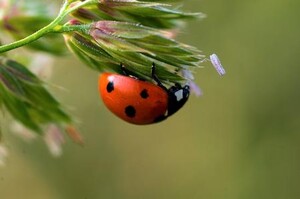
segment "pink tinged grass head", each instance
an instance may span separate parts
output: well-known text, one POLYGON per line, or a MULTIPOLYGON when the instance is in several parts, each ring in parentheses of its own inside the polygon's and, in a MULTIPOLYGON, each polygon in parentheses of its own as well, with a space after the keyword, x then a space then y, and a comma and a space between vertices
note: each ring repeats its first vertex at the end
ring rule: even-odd
POLYGON ((47 145, 50 152, 54 157, 58 157, 62 155, 62 146, 65 142, 65 140, 60 128, 57 126, 53 124, 51 125, 49 125, 45 133, 44 139, 47 145))

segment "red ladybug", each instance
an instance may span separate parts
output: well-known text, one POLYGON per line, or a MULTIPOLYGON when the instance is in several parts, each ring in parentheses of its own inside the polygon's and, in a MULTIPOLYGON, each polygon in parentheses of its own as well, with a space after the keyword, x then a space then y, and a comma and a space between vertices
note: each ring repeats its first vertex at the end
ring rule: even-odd
POLYGON ((161 83, 155 73, 155 66, 153 63, 152 68, 152 78, 158 85, 144 81, 128 75, 124 66, 121 65, 124 75, 109 73, 104 73, 99 76, 98 88, 103 101, 107 108, 117 116, 122 119, 130 123, 142 125, 155 123, 164 120, 179 110, 185 103, 188 99, 190 93, 190 89, 188 85, 183 86, 176 84, 168 89, 161 83))

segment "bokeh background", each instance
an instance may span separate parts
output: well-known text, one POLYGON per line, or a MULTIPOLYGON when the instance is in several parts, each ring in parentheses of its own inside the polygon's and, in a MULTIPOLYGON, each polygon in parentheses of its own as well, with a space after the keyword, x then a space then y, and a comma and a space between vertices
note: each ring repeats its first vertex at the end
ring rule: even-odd
POLYGON ((10 151, 7 167, 0 168, 0 199, 7 199, 121 199, 264 199, 300 199, 300 108, 299 104, 300 96, 300 0, 254 0, 250 1, 232 0, 190 0, 184 2, 184 10, 201 11, 207 14, 207 18, 201 21, 191 21, 179 38, 182 41, 198 47, 206 54, 217 53, 227 70, 227 76, 220 77, 209 63, 205 63, 205 68, 197 70, 196 81, 205 94, 199 98, 192 96, 183 109, 163 123, 146 126, 137 126, 128 124, 118 119, 105 108, 97 93, 97 80, 98 74, 86 67, 72 56, 56 59, 54 74, 51 80, 53 84, 63 86, 66 90, 52 89, 61 101, 68 105, 73 115, 80 120, 80 129, 85 138, 85 146, 81 147, 69 141, 64 145, 64 155, 59 158, 52 158, 42 139, 27 144, 7 131, 3 131, 5 141, 10 151))

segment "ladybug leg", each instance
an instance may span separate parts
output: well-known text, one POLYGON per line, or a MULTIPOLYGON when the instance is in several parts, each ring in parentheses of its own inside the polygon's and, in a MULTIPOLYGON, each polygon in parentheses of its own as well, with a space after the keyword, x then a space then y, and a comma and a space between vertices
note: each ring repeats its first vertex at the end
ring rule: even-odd
POLYGON ((179 88, 183 88, 182 87, 179 83, 175 83, 175 87, 179 88))
POLYGON ((154 62, 152 65, 151 72, 151 74, 153 79, 158 85, 160 87, 167 91, 169 90, 161 83, 161 82, 158 78, 156 74, 155 75, 156 66, 154 62))
POLYGON ((122 71, 125 76, 129 76, 128 70, 126 69, 123 63, 120 63, 120 67, 122 71))
POLYGON ((163 121, 168 118, 168 115, 163 115, 159 117, 154 120, 153 122, 156 123, 163 121))

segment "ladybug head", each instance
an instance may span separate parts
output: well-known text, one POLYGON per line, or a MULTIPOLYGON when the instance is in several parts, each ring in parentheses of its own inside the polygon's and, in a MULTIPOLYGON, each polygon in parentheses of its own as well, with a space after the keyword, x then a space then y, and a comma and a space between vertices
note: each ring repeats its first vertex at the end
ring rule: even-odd
POLYGON ((169 96, 168 103, 168 117, 176 112, 185 104, 189 97, 190 93, 190 89, 189 85, 186 85, 182 87, 180 84, 175 84, 175 86, 170 87, 168 90, 168 98, 169 96))

